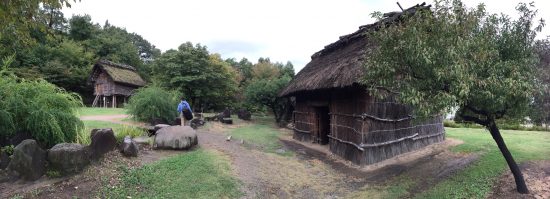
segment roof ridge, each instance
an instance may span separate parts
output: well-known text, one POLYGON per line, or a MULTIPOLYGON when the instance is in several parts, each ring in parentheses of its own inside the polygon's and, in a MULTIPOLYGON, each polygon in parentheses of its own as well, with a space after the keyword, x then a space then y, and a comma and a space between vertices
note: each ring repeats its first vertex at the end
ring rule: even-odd
POLYGON ((418 10, 423 9, 429 9, 432 5, 427 5, 424 1, 422 4, 417 4, 402 11, 395 11, 382 14, 384 18, 373 23, 360 26, 358 30, 353 33, 341 36, 340 36, 338 40, 326 46, 321 50, 315 53, 311 57, 312 59, 327 53, 331 52, 341 46, 346 44, 350 41, 354 40, 360 37, 365 35, 368 30, 375 29, 379 28, 381 24, 391 23, 397 20, 404 14, 409 14, 414 13, 418 10))
POLYGON ((111 66, 119 68, 126 69, 134 71, 136 71, 137 70, 133 67, 129 65, 117 63, 110 61, 106 59, 100 59, 97 63, 99 64, 111 66))

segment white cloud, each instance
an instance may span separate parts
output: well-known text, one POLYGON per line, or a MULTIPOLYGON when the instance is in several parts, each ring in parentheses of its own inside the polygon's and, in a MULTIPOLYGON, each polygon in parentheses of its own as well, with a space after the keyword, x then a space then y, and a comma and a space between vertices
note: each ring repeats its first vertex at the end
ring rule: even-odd
MULTIPOLYGON (((373 22, 369 14, 375 11, 388 12, 398 10, 395 1, 353 0, 334 1, 330 0, 237 0, 227 1, 221 0, 181 1, 159 0, 155 1, 135 0, 85 0, 63 10, 67 17, 77 14, 90 14, 93 21, 103 25, 107 19, 113 25, 124 27, 129 31, 138 33, 163 51, 174 48, 187 41, 207 45, 212 53, 220 53, 224 58, 235 57, 239 59, 245 57, 255 62, 259 57, 269 57, 273 60, 283 62, 292 61, 298 71, 310 60, 310 56, 332 42, 336 41, 338 37, 356 31, 359 26, 373 22)), ((513 16, 517 14, 514 9, 519 1, 509 1, 505 2, 493 0, 484 2, 490 12, 503 12, 513 16)), ((539 16, 549 19, 550 4, 540 0, 535 3, 539 11, 539 16)), ((404 9, 422 1, 405 0, 400 2, 404 9)), ((471 0, 464 0, 467 5, 472 6, 483 1, 471 0)), ((543 35, 549 35, 548 28, 544 29, 543 35)))

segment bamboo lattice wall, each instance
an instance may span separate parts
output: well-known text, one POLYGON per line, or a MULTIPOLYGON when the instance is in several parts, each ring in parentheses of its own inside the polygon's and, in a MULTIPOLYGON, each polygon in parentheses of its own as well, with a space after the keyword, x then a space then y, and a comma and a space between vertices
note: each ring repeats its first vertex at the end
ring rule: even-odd
MULTIPOLYGON (((441 117, 436 117, 425 119, 414 119, 410 116, 411 110, 406 106, 396 103, 394 99, 376 100, 369 96, 364 90, 358 89, 333 91, 323 96, 332 96, 328 100, 330 111, 330 127, 329 142, 331 151, 357 164, 370 164, 390 158, 400 154, 421 148, 430 144, 443 141, 445 136, 441 117)), ((295 128, 294 138, 301 141, 315 141, 317 135, 315 111, 310 100, 319 100, 311 96, 297 96, 296 110, 294 114, 295 128)))

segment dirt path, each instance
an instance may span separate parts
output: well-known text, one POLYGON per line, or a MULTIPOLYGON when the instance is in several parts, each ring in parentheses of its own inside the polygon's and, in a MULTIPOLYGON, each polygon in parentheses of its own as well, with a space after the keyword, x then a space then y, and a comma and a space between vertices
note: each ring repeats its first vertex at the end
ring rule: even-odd
POLYGON ((310 145, 295 141, 287 136, 281 139, 285 149, 296 152, 296 156, 286 157, 247 148, 241 145, 239 141, 225 141, 225 134, 205 131, 199 131, 199 145, 202 147, 217 150, 229 156, 232 162, 235 174, 244 184, 242 190, 245 194, 244 198, 334 198, 345 197, 370 185, 379 185, 396 176, 405 174, 414 179, 425 179, 425 182, 416 185, 411 188, 409 197, 425 190, 441 180, 446 178, 458 170, 463 168, 478 157, 474 155, 455 154, 447 150, 449 146, 459 145, 461 141, 450 139, 443 143, 432 145, 425 149, 406 154, 390 160, 366 167, 358 167, 333 155, 324 147, 317 145, 310 145))
POLYGON ((543 161, 531 161, 523 163, 519 165, 521 169, 530 192, 529 194, 519 194, 516 190, 515 182, 511 172, 507 169, 505 173, 504 173, 493 187, 493 191, 488 198, 493 199, 506 199, 527 198, 546 199, 550 198, 550 160, 545 160, 543 161))

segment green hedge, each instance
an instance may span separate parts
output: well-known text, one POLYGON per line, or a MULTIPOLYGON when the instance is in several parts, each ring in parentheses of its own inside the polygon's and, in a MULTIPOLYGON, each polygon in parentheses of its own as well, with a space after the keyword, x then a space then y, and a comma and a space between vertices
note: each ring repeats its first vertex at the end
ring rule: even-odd
MULTIPOLYGON (((532 131, 550 131, 550 129, 540 126, 530 126, 532 127, 523 126, 519 124, 499 123, 498 125, 499 129, 504 130, 511 130, 532 131)), ((443 121, 445 127, 454 128, 486 128, 478 124, 468 123, 456 123, 455 121, 449 120, 444 120, 444 123, 443 121)))

